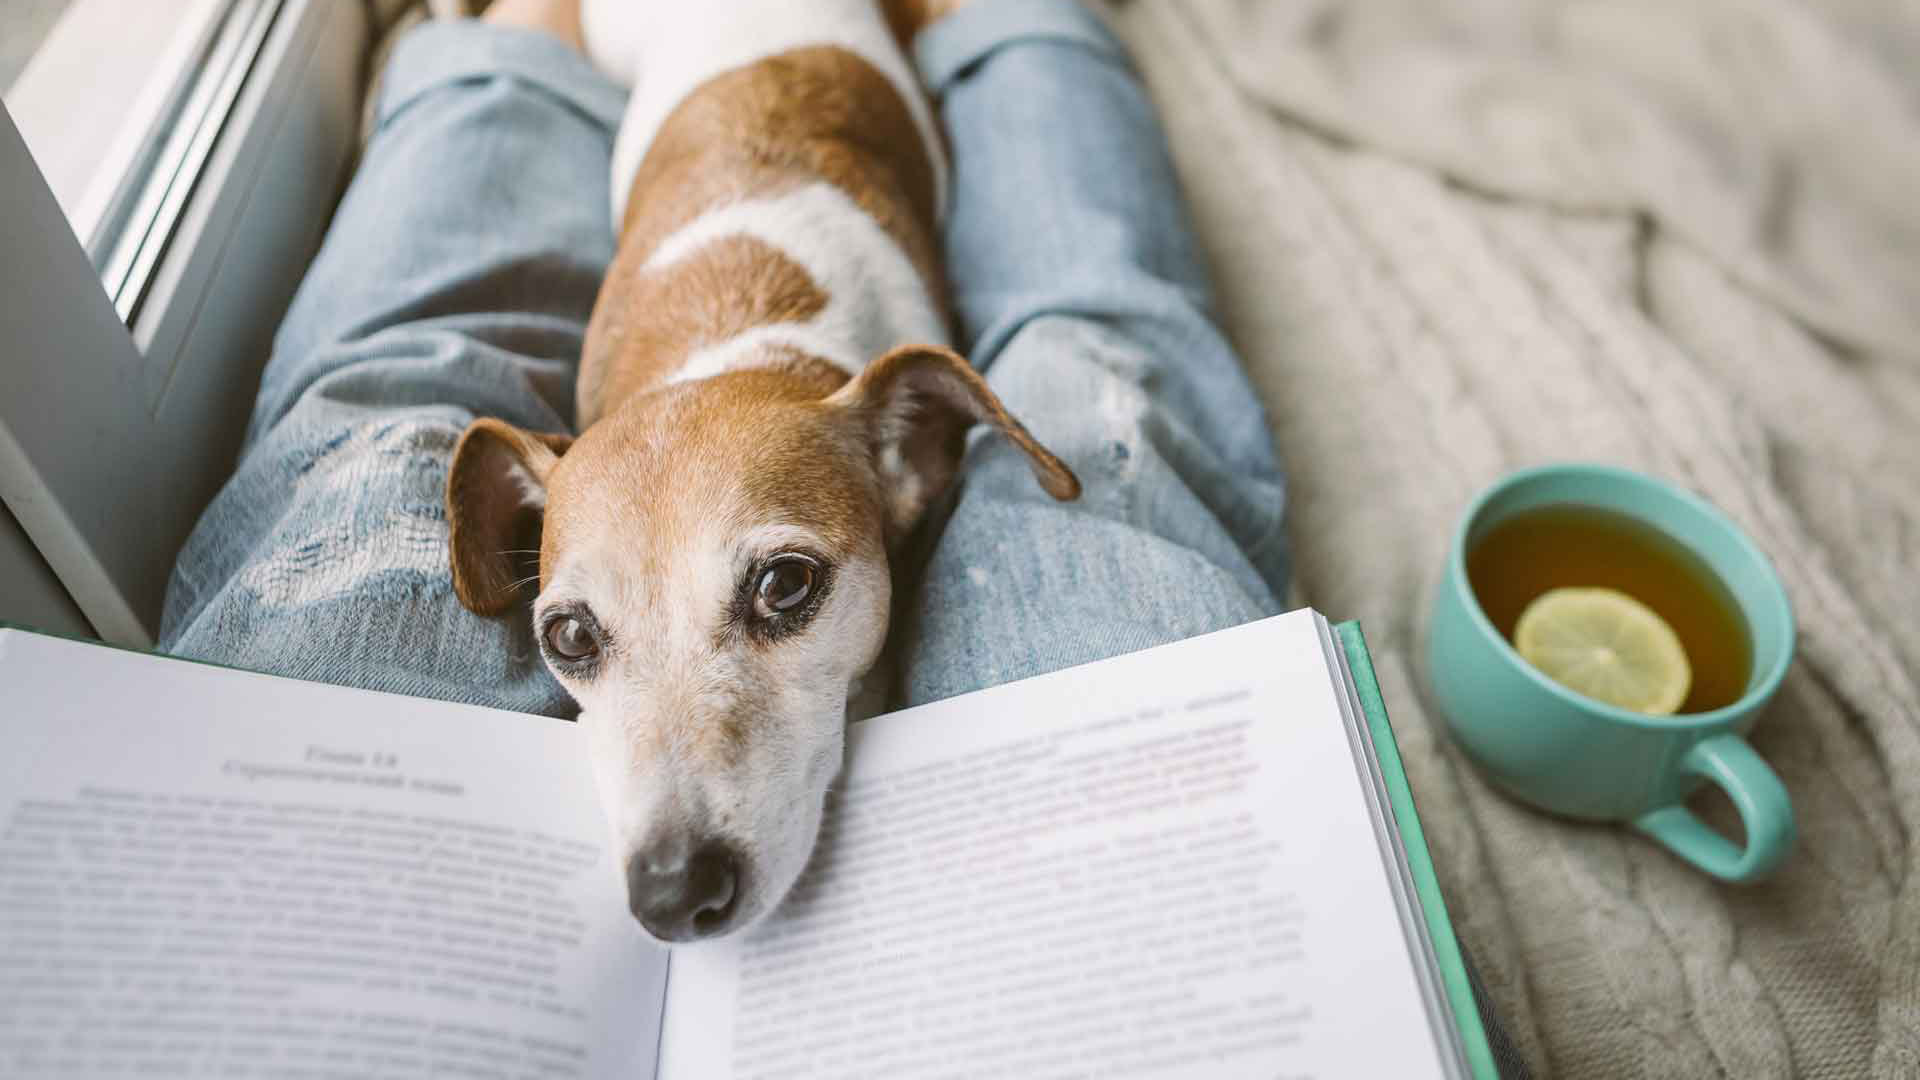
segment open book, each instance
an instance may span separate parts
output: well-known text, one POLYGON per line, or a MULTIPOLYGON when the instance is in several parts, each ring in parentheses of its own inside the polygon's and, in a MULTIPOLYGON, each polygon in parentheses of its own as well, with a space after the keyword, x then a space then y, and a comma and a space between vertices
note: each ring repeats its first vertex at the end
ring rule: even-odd
POLYGON ((671 952, 650 944, 627 911, 579 735, 569 722, 282 679, 0 629, 0 1075, 124 1074, 721 1077, 996 1075, 1491 1076, 1492 1065, 1357 628, 1301 612, 872 719, 854 726, 814 859, 783 906, 747 934, 671 952))

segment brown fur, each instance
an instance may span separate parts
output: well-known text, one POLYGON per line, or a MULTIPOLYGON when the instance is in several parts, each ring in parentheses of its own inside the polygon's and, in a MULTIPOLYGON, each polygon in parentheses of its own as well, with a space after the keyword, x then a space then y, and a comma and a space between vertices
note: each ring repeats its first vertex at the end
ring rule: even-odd
MULTIPOLYGON (((773 247, 752 236, 738 235, 717 239, 662 270, 631 274, 617 306, 633 314, 631 318, 595 320, 609 334, 618 334, 617 361, 583 364, 579 393, 584 424, 598 418, 586 412, 589 399, 614 405, 654 386, 697 349, 727 341, 754 327, 810 319, 826 307, 828 300, 801 266, 773 247)), ((609 307, 604 292, 601 309, 609 307)), ((594 355, 591 336, 588 355, 594 355)))
POLYGON ((861 57, 838 47, 810 47, 790 51, 714 77, 672 111, 635 173, 617 255, 605 281, 590 322, 579 384, 579 422, 587 427, 634 394, 660 384, 692 348, 724 340, 738 329, 778 321, 769 315, 804 295, 794 277, 806 278, 798 266, 747 272, 716 288, 716 261, 688 259, 651 273, 642 267, 664 239, 716 206, 750 197, 768 197, 822 179, 840 188, 900 244, 934 297, 943 295, 932 228, 935 217, 933 168, 909 111, 889 81, 861 57), (731 328, 714 338, 701 331, 731 328))
POLYGON ((512 567, 521 562, 515 555, 541 545, 541 513, 522 505, 523 492, 513 483, 501 481, 509 467, 524 469, 536 482, 544 483, 562 454, 573 442, 572 436, 528 432, 494 418, 479 418, 469 425, 456 444, 447 479, 445 499, 453 542, 450 547, 452 577, 456 594, 468 609, 480 614, 500 614, 508 610, 518 598, 512 567))
MULTIPOLYGON (((801 265, 748 235, 720 239, 656 271, 643 268, 663 240, 712 209, 743 198, 772 196, 822 179, 840 188, 898 242, 937 301, 942 294, 933 229, 936 211, 933 166, 909 112, 889 81, 862 58, 837 47, 808 47, 766 59, 708 80, 669 115, 635 174, 618 250, 591 317, 578 387, 581 439, 526 434, 495 420, 475 421, 457 449, 447 489, 456 591, 468 609, 499 614, 516 599, 511 551, 538 545, 542 588, 561 553, 590 535, 646 538, 633 552, 640 574, 666 577, 714 517, 745 529, 754 519, 789 521, 815 532, 837 557, 880 557, 909 532, 958 467, 965 432, 974 422, 990 422, 1026 454, 1042 487, 1058 499, 1077 497, 1078 479, 1011 416, 963 358, 941 346, 903 346, 870 364, 857 378, 793 348, 769 347, 754 367, 678 384, 666 382, 690 354, 758 326, 807 320, 829 302, 801 265), (549 491, 544 523, 528 509, 512 465, 549 491)), ((941 0, 902 0, 887 9, 896 33, 910 33, 951 6, 941 0)))
MULTIPOLYGON (((1026 454, 1039 485, 1056 499, 1071 500, 1081 491, 1076 475, 1006 410, 964 358, 941 346, 903 346, 883 356, 852 381, 822 362, 795 353, 786 358, 788 366, 745 369, 661 389, 648 396, 645 408, 623 409, 588 430, 550 472, 550 510, 541 551, 541 579, 549 578, 555 558, 580 534, 612 527, 616 534, 692 540, 694 529, 673 527, 667 517, 702 517, 734 511, 795 523, 821 536, 839 559, 877 535, 890 545, 905 536, 956 469, 963 433, 976 422, 990 423, 1026 454), (878 447, 891 441, 924 484, 913 489, 875 464, 878 447), (833 393, 821 392, 832 379, 846 383, 833 393)), ((671 539, 640 552, 642 576, 663 575, 684 555, 671 539)))
POLYGON ((694 519, 750 513, 792 522, 819 533, 837 559, 853 554, 879 513, 871 486, 848 481, 872 478, 862 434, 820 390, 817 375, 754 367, 668 387, 649 395, 645 408, 623 409, 586 431, 550 475, 550 508, 541 556, 542 577, 550 575, 555 557, 583 536, 596 532, 651 537, 656 541, 637 553, 639 576, 666 576, 674 563, 687 557, 676 544, 695 541, 694 519))
MULTIPOLYGON (((958 471, 971 424, 987 422, 1027 455, 1040 486, 1059 499, 1078 495, 1078 479, 1011 416, 965 359, 940 345, 904 345, 864 364, 857 376, 791 345, 737 350, 739 368, 671 382, 691 354, 768 324, 823 324, 833 302, 807 272, 813 249, 784 254, 759 238, 703 233, 703 243, 653 271, 646 262, 676 230, 729 203, 828 180, 849 195, 911 258, 929 295, 938 299, 933 166, 905 104, 872 66, 837 48, 802 48, 708 80, 672 113, 638 168, 617 257, 593 315, 579 389, 582 436, 535 435, 493 419, 475 420, 457 447, 446 489, 454 589, 473 612, 500 615, 528 593, 524 555, 539 549, 533 614, 543 628, 571 616, 587 622, 598 647, 591 662, 573 663, 546 651, 553 673, 578 702, 638 915, 651 934, 687 941, 678 910, 658 911, 651 878, 673 875, 672 862, 719 843, 738 866, 720 903, 694 895, 693 935, 735 932, 771 910, 804 866, 818 803, 840 760, 849 698, 883 655, 895 586, 892 556, 958 471), (789 558, 810 559, 824 577, 801 607, 776 616, 753 607, 765 569, 789 558)), ((906 37, 947 0, 897 0, 893 28, 906 37)), ((794 241, 831 243, 835 227, 794 241)), ((899 289, 897 264, 886 266, 887 288, 899 289)))
POLYGON ((897 459, 903 467, 898 475, 880 475, 889 545, 899 542, 917 524, 931 500, 947 488, 960 463, 966 431, 976 422, 990 423, 1026 455, 1037 482, 1049 494, 1062 501, 1076 499, 1081 491, 1077 477, 1063 462, 1033 438, 1024 425, 1007 411, 980 375, 959 354, 940 346, 910 345, 897 348, 872 363, 828 401, 856 415, 866 427, 866 442, 875 449, 891 446, 895 454, 875 454, 879 460, 897 459))
POLYGON ((913 39, 931 23, 963 7, 967 0, 883 0, 881 6, 891 32, 902 49, 911 54, 913 39))

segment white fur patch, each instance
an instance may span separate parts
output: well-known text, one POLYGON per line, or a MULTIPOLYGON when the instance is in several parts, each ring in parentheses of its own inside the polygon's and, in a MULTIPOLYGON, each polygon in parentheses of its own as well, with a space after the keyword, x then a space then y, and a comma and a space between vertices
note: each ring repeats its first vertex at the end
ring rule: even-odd
POLYGON ((765 345, 787 345, 827 360, 852 376, 891 347, 907 342, 944 344, 948 338, 945 322, 935 307, 922 277, 892 237, 839 188, 820 181, 771 198, 751 199, 714 209, 668 236, 650 256, 642 272, 663 271, 715 241, 732 236, 749 236, 775 249, 802 268, 829 302, 811 321, 762 326, 692 354, 669 381, 677 382, 710 376, 749 360, 765 345))
POLYGON ((587 0, 582 9, 583 32, 590 57, 605 73, 633 89, 615 145, 611 175, 612 222, 622 221, 632 178, 661 125, 684 98, 712 77, 797 48, 838 45, 863 58, 892 83, 907 107, 934 168, 937 207, 946 207, 946 162, 927 97, 886 24, 875 0, 705 0, 691 3, 668 0, 587 0))
POLYGON ((743 855, 748 869, 734 931, 764 917, 797 878, 813 845, 825 789, 840 765, 849 688, 872 666, 884 639, 891 586, 885 558, 871 555, 843 562, 807 631, 771 645, 721 633, 729 599, 754 557, 788 549, 821 549, 821 541, 803 527, 766 520, 735 532, 722 514, 687 521, 696 534, 683 559, 661 574, 637 567, 630 536, 596 535, 560 557, 552 580, 536 604, 536 618, 557 603, 587 603, 616 644, 589 679, 554 672, 576 700, 617 863, 621 864, 656 838, 680 830, 728 840, 743 855), (750 726, 753 736, 731 762, 703 750, 702 731, 725 718, 750 726))
POLYGON ((547 501, 547 489, 544 482, 533 473, 525 464, 517 462, 509 466, 506 477, 516 488, 520 497, 520 503, 523 508, 544 511, 547 501))

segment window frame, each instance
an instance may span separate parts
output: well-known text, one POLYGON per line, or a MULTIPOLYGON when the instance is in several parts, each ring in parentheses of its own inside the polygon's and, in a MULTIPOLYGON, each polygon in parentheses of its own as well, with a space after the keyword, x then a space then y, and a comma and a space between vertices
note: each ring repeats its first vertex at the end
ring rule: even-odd
MULTIPOLYGON (((370 34, 366 5, 335 0, 267 0, 277 8, 192 174, 169 177, 178 205, 127 321, 107 294, 90 254, 5 110, 0 108, 0 189, 8 200, 0 235, 0 318, 11 352, 0 368, 0 499, 96 633, 111 642, 148 647, 155 638, 168 573, 185 536, 232 469, 273 331, 322 235, 357 143, 359 99, 370 34)), ((6 595, 0 592, 0 620, 8 616, 6 595)))
POLYGON ((237 0, 187 0, 128 9, 123 0, 71 0, 17 79, 4 90, 5 104, 37 158, 76 235, 91 255, 111 241, 109 223, 135 195, 164 131, 168 112, 175 111, 201 75, 200 58, 206 53, 226 11, 237 0))
POLYGON ((184 208, 228 119, 283 6, 285 0, 225 0, 211 26, 189 27, 197 41, 186 73, 160 73, 173 86, 133 165, 124 174, 86 246, 123 321, 132 324, 184 208))

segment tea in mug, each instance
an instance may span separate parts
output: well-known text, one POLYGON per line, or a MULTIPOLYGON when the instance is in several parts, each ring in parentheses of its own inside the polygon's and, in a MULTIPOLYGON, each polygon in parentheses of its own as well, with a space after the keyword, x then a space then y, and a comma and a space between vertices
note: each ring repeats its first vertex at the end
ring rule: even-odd
POLYGON ((1522 511, 1488 528, 1466 555, 1467 576, 1481 608, 1499 632, 1512 643, 1518 621, 1529 604, 1549 590, 1567 587, 1610 588, 1635 599, 1664 619, 1678 637, 1693 671, 1691 684, 1679 713, 1705 712, 1737 702, 1746 692, 1751 674, 1753 650, 1749 632, 1732 593, 1697 555, 1655 528, 1626 515, 1582 505, 1558 504, 1522 511))

